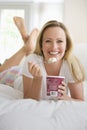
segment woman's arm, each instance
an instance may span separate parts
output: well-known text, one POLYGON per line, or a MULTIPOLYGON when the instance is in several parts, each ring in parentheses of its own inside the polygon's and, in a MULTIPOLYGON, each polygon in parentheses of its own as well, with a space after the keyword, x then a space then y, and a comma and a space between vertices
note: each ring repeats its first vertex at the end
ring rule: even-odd
POLYGON ((62 96, 57 99, 66 100, 72 100, 83 101, 84 100, 84 96, 83 83, 81 82, 79 83, 68 83, 68 87, 70 91, 70 95, 71 96, 67 95, 66 88, 66 84, 64 83, 60 86, 59 87, 59 92, 62 93, 62 96))
POLYGON ((40 100, 40 94, 41 90, 42 78, 36 78, 32 79, 25 76, 23 76, 23 80, 24 94, 24 98, 29 98, 33 99, 40 100))
POLYGON ((24 98, 30 98, 38 100, 40 100, 40 94, 41 90, 42 80, 42 78, 43 80, 42 75, 39 65, 36 64, 32 62, 31 62, 28 64, 29 72, 32 74, 33 78, 30 78, 23 75, 23 80, 24 94, 24 98))
POLYGON ((81 82, 79 83, 69 83, 68 85, 70 92, 71 96, 73 99, 84 100, 84 94, 83 83, 81 82))

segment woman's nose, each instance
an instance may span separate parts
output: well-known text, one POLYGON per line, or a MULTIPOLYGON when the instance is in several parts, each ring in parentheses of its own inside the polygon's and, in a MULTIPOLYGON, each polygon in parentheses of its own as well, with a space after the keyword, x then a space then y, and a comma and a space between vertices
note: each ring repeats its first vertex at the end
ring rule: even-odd
POLYGON ((55 42, 52 43, 52 48, 55 49, 58 47, 57 43, 55 42))

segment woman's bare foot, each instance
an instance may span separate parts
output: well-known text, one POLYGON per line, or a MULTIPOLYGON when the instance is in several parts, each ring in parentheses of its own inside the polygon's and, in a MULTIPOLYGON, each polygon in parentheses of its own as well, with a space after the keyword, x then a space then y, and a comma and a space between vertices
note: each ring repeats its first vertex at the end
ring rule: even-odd
POLYGON ((21 17, 15 16, 14 15, 13 20, 19 31, 23 39, 24 43, 26 43, 27 39, 28 41, 29 36, 27 32, 27 29, 26 28, 24 19, 21 17))
POLYGON ((37 36, 38 36, 39 30, 37 28, 33 29, 31 33, 29 34, 31 35, 28 35, 27 30, 26 28, 24 19, 21 17, 16 16, 14 17, 13 18, 14 22, 18 29, 20 33, 25 44, 24 46, 26 53, 27 56, 29 53, 33 53, 35 49, 37 36))
POLYGON ((25 55, 27 55, 34 52, 36 46, 36 42, 39 31, 36 27, 35 29, 31 30, 33 31, 31 32, 29 37, 26 43, 25 42, 26 51, 27 49, 27 54, 25 55))

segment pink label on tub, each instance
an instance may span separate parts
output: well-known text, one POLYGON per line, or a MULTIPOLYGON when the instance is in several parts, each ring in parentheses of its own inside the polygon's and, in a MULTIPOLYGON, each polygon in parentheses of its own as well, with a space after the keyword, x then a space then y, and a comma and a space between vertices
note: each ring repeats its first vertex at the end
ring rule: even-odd
POLYGON ((62 82, 64 79, 64 77, 62 76, 48 76, 46 77, 47 87, 47 96, 53 96, 54 97, 61 96, 61 93, 58 93, 58 87, 62 82))

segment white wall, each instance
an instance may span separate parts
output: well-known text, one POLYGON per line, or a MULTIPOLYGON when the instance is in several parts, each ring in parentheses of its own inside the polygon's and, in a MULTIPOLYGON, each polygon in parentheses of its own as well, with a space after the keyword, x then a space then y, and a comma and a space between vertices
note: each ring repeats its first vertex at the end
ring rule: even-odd
POLYGON ((64 21, 67 26, 68 27, 71 34, 75 43, 80 43, 87 42, 87 0, 65 0, 64 16, 64 21))
MULTIPOLYGON (((70 32, 74 42, 76 43, 80 43, 87 42, 87 13, 86 15, 87 11, 87 0, 63 0, 65 1, 64 4, 65 4, 64 7, 64 22, 68 28, 70 32)), ((15 0, 16 3, 17 2, 21 2, 22 1, 27 2, 36 1, 34 0, 15 0)), ((11 1, 11 2, 14 1, 14 0, 0 0, 0 2, 11 1)), ((25 18, 27 19, 28 13, 25 18)), ((62 0, 56 0, 60 2, 62 0)), ((27 25, 27 27, 31 28, 30 27, 30 26, 27 25)), ((26 24, 30 24, 29 22, 26 24)), ((31 18, 32 17, 28 18, 31 19, 31 18)))

